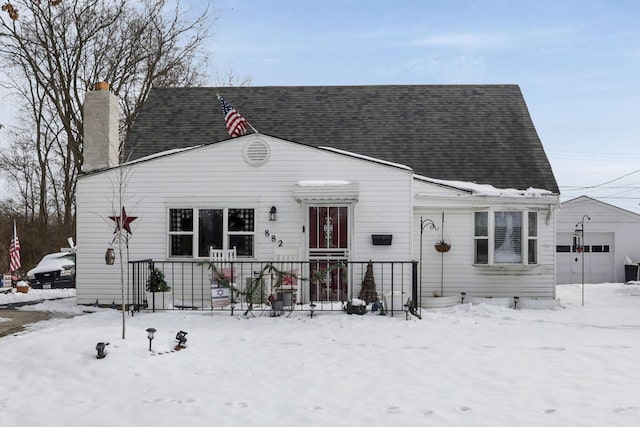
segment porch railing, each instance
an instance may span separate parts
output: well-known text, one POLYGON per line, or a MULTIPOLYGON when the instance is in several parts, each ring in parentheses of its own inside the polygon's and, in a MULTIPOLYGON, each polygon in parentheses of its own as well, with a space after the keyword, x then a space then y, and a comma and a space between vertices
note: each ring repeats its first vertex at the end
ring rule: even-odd
POLYGON ((136 308, 144 307, 155 310, 180 309, 234 311, 255 315, 265 315, 281 305, 273 302, 282 299, 283 293, 292 292, 289 298, 292 303, 284 309, 291 312, 300 311, 315 311, 341 311, 346 303, 353 298, 358 298, 362 287, 375 284, 375 292, 385 311, 391 316, 405 312, 407 300, 417 301, 419 293, 417 275, 417 261, 261 261, 248 261, 240 260, 227 263, 222 269, 227 274, 230 296, 234 303, 219 307, 212 306, 212 278, 218 270, 208 262, 146 259, 130 261, 128 286, 129 304, 136 308), (146 292, 146 285, 155 268, 161 271, 166 282, 171 288, 168 299, 146 292))

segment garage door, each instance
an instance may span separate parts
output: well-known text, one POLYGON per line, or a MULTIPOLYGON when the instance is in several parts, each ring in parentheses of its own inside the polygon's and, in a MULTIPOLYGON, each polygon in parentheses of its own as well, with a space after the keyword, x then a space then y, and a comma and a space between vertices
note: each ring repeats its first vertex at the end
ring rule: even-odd
MULTIPOLYGON (((592 283, 615 282, 614 252, 614 233, 585 233, 584 270, 584 283, 592 283)), ((557 284, 582 283, 582 275, 583 269, 582 254, 577 251, 572 241, 573 237, 571 233, 559 233, 556 248, 556 260, 557 284)))

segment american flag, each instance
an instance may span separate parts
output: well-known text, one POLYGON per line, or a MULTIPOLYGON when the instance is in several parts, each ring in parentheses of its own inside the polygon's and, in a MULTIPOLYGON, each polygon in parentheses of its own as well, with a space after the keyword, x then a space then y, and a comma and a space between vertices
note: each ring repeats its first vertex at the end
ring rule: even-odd
POLYGON ((20 245, 17 234, 15 220, 14 223, 13 237, 11 241, 9 252, 10 258, 10 272, 13 272, 17 270, 21 267, 20 250, 20 245))
POLYGON ((226 125, 230 136, 233 137, 241 136, 246 134, 246 130, 248 123, 246 120, 235 108, 225 101, 223 97, 219 95, 217 95, 220 103, 222 107, 226 125))

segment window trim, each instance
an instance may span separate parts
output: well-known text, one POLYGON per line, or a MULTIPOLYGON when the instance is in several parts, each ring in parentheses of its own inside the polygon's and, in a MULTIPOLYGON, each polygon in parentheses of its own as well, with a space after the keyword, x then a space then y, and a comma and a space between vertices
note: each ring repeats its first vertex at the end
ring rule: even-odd
POLYGON ((539 211, 534 209, 489 208, 485 209, 474 210, 472 214, 472 230, 473 240, 472 263, 475 267, 508 268, 534 268, 539 266, 539 245, 540 225, 539 211), (496 236, 495 217, 498 212, 509 212, 520 213, 522 216, 520 243, 521 248, 520 253, 521 258, 520 262, 513 263, 505 262, 495 262, 495 242, 496 236), (485 213, 487 217, 487 234, 482 236, 476 235, 476 215, 480 213, 485 213), (487 249, 487 263, 478 263, 477 244, 478 239, 486 241, 487 249), (530 235, 529 230, 529 213, 535 214, 536 218, 536 229, 534 235, 530 235), (529 263, 529 241, 535 241, 535 263, 529 263))
POLYGON ((222 242, 224 250, 229 249, 229 240, 230 236, 253 236, 252 243, 252 256, 238 255, 238 258, 251 259, 255 259, 257 242, 257 216, 258 208, 241 204, 230 203, 224 206, 208 206, 188 207, 176 205, 166 206, 166 253, 167 259, 186 259, 201 260, 208 259, 208 256, 204 257, 199 256, 199 214, 200 210, 223 210, 223 223, 222 228, 223 238, 222 242), (253 210, 253 231, 229 231, 229 211, 233 209, 248 209, 253 210), (182 209, 191 209, 193 222, 191 231, 171 231, 171 210, 179 210, 182 209), (192 236, 192 247, 191 255, 171 255, 171 235, 188 235, 192 236))
POLYGON ((193 215, 194 213, 194 209, 189 207, 172 207, 167 209, 166 214, 166 226, 167 232, 166 249, 167 257, 177 259, 193 259, 193 248, 194 244, 193 241, 195 234, 193 230, 195 227, 193 215), (191 210, 192 217, 191 218, 191 223, 192 231, 179 230, 181 231, 171 231, 171 210, 191 210), (171 240, 172 236, 191 236, 192 238, 191 247, 192 245, 192 255, 176 255, 170 256, 172 244, 171 240))

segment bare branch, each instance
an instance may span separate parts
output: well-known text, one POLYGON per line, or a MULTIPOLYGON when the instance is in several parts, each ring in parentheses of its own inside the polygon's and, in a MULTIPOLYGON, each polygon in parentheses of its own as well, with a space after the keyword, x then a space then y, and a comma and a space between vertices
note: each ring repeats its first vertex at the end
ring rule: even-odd
MULTIPOLYGON (((52 0, 48 1, 16 0, 4 3, 0 17, 0 64, 9 76, 6 83, 20 99, 26 116, 25 126, 34 130, 28 135, 38 169, 31 175, 40 177, 31 191, 39 193, 35 203, 26 200, 26 195, 20 198, 26 205, 38 206, 37 213, 45 222, 48 215, 61 215, 65 224, 73 224, 76 182, 83 165, 83 137, 82 106, 85 94, 97 81, 108 81, 121 103, 121 130, 128 132, 151 88, 157 86, 192 86, 204 83, 207 55, 202 51, 214 18, 207 9, 194 17, 182 5, 179 0, 52 0)), ((25 179, 24 175, 15 179, 25 179)))

